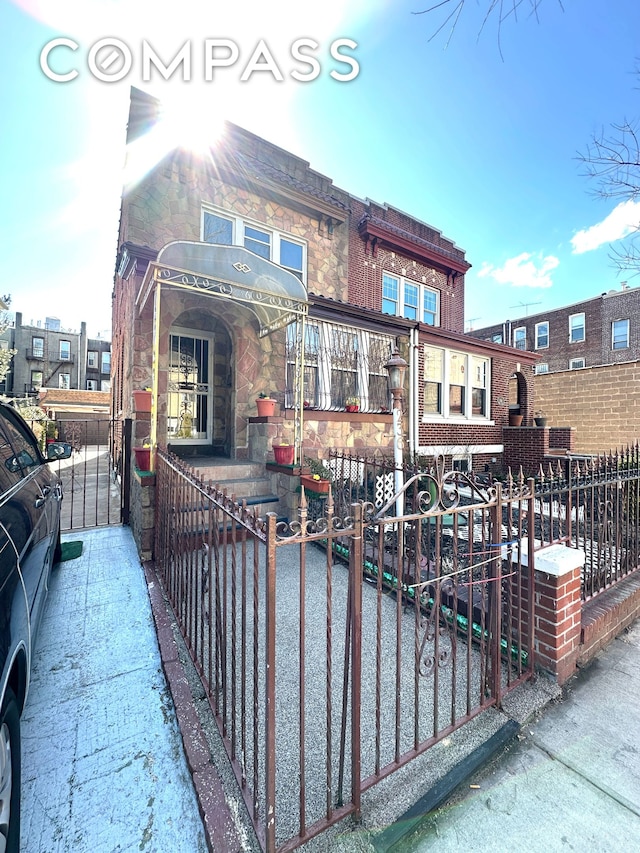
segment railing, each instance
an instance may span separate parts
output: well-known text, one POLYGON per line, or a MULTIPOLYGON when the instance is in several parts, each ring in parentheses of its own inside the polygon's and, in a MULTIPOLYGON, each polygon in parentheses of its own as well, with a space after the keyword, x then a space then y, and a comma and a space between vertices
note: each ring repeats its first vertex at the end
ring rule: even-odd
MULTIPOLYGON (((542 469, 535 480, 534 521, 535 549, 554 543, 562 543, 584 550, 586 557, 582 577, 582 596, 585 600, 608 588, 640 567, 640 446, 637 444, 622 451, 602 456, 558 461, 542 469)), ((383 456, 371 457, 335 452, 330 455, 329 466, 333 470, 334 499, 340 513, 354 500, 368 501, 379 507, 393 494, 398 474, 392 459, 383 456)), ((433 472, 435 463, 429 458, 406 461, 401 473, 401 481, 406 481, 417 474, 433 472)), ((496 485, 492 477, 457 474, 458 481, 470 480, 479 488, 488 488, 496 485)), ((504 489, 510 493, 515 489, 524 490, 526 480, 522 475, 514 477, 509 474, 504 481, 504 489)), ((405 498, 410 509, 416 489, 408 489, 405 498)), ((508 526, 512 527, 519 519, 513 514, 508 526)), ((312 512, 321 512, 315 499, 312 512)))
POLYGON ((533 566, 522 568, 516 543, 529 534, 526 523, 531 484, 504 496, 500 486, 482 489, 458 473, 424 472, 404 484, 405 513, 397 516, 398 494, 392 493, 380 506, 354 501, 345 515, 339 513, 330 492, 318 516, 311 521, 303 492, 298 515, 290 524, 278 523, 274 513, 262 520, 203 480, 175 456, 157 452, 155 566, 201 678, 258 837, 265 851, 290 851, 349 815, 359 817, 362 794, 479 714, 533 672, 533 566))

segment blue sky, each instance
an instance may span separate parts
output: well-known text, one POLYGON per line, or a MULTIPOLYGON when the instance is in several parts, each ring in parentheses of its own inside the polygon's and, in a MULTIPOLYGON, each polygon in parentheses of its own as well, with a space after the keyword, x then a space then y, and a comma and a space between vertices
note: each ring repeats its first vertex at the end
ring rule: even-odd
POLYGON ((448 26, 432 38, 447 12, 415 15, 432 0, 328 0, 323 4, 239 1, 231 10, 197 0, 164 7, 148 0, 12 0, 0 0, 0 12, 5 38, 0 59, 4 203, 0 215, 4 252, 5 285, 25 323, 55 315, 70 329, 86 320, 91 335, 108 329, 124 161, 124 136, 130 85, 141 86, 182 111, 176 140, 188 143, 204 119, 227 118, 306 159, 348 192, 398 207, 437 228, 464 250, 472 267, 466 279, 466 324, 477 327, 579 301, 636 279, 613 268, 609 248, 640 221, 640 205, 596 198, 576 155, 612 123, 640 116, 640 77, 636 75, 640 6, 635 0, 541 1, 537 20, 523 13, 502 25, 499 45, 496 20, 489 20, 480 34, 484 1, 468 2, 451 39, 448 26), (131 71, 119 82, 100 82, 86 67, 90 47, 103 37, 120 38, 134 57, 131 71), (141 81, 141 40, 147 41, 167 62, 188 40, 192 59, 192 79, 141 81), (306 37, 315 40, 321 73, 311 82, 292 81, 291 42, 306 37), (213 82, 205 82, 202 67, 205 38, 227 38, 239 47, 235 65, 215 70, 213 82), (347 83, 334 80, 329 71, 349 72, 348 66, 331 58, 328 48, 338 37, 355 40, 359 74, 347 83), (51 38, 73 38, 79 49, 56 48, 49 63, 57 74, 77 69, 77 78, 66 83, 49 80, 40 68, 40 52, 51 38), (284 79, 263 70, 240 80, 258 41, 262 38, 284 79))

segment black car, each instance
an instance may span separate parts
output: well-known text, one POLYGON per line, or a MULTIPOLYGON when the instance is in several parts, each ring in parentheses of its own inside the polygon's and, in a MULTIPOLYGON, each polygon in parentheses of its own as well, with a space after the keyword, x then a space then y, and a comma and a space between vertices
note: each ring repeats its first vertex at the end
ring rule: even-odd
POLYGON ((0 403, 0 740, 0 853, 18 851, 20 836, 20 780, 21 776, 20 717, 28 692, 32 651, 47 594, 50 572, 60 553, 60 504, 62 493, 59 479, 47 462, 70 457, 72 450, 69 444, 54 443, 47 446, 47 459, 40 451, 36 437, 17 411, 8 405, 0 403))

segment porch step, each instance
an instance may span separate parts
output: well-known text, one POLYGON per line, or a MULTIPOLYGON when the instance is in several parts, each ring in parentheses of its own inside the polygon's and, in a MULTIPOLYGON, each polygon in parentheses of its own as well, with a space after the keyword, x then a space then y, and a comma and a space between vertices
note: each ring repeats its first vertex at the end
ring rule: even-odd
POLYGON ((260 515, 278 509, 274 505, 279 503, 279 497, 271 491, 271 481, 265 474, 264 464, 252 462, 241 462, 204 457, 194 461, 193 467, 198 475, 205 481, 210 481, 218 488, 229 496, 233 495, 238 502, 246 501, 247 505, 260 515))

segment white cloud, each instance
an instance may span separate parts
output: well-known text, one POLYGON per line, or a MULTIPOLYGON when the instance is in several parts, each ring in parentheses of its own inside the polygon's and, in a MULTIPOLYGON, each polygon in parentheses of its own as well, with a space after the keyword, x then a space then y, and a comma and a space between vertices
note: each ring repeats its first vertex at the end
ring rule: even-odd
POLYGON ((519 255, 506 261, 501 267, 495 267, 485 262, 478 273, 478 277, 492 278, 496 283, 519 287, 549 288, 553 284, 551 273, 559 264, 559 260, 554 256, 535 257, 530 253, 523 252, 519 255))
POLYGON ((574 255, 590 251, 623 238, 640 228, 640 202, 629 200, 617 205, 604 220, 588 228, 577 232, 571 240, 574 255))

